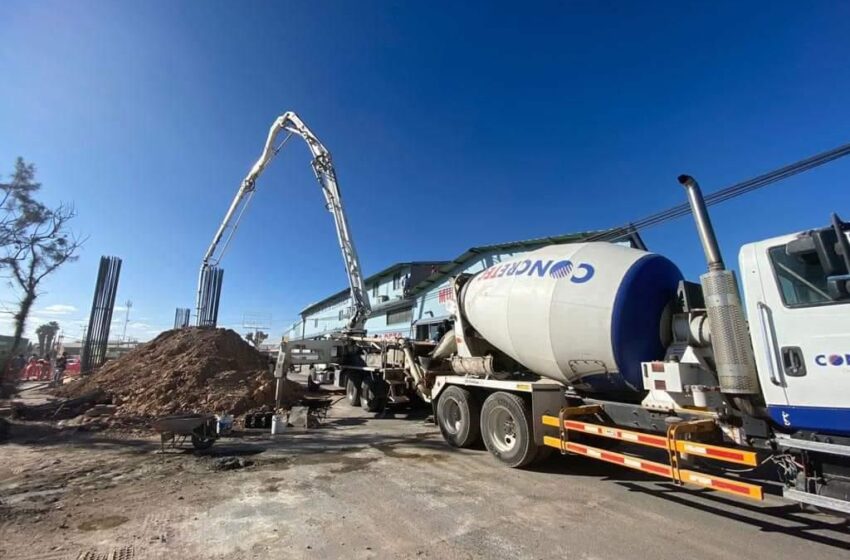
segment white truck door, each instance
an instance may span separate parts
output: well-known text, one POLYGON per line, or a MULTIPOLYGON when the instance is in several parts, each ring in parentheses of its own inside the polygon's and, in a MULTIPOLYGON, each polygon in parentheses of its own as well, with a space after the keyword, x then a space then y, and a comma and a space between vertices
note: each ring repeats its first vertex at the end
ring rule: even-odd
POLYGON ((850 299, 837 298, 829 292, 826 274, 815 253, 788 253, 787 246, 798 236, 787 236, 763 242, 748 245, 742 249, 740 261, 747 299, 747 309, 760 379, 771 418, 780 426, 790 430, 806 430, 843 434, 850 434, 850 299))

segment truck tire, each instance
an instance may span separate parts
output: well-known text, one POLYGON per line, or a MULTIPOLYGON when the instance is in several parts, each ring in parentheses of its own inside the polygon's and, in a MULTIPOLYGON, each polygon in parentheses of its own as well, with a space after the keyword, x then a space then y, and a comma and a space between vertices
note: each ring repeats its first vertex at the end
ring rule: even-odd
POLYGON ((384 386, 383 388, 384 381, 380 379, 374 379, 369 374, 363 377, 360 387, 360 405, 369 412, 381 412, 384 408, 386 391, 384 386))
POLYGON ((361 388, 360 381, 356 375, 349 373, 346 377, 346 394, 349 404, 354 407, 359 407, 361 403, 361 388))
POLYGON ((511 468, 517 468, 527 466, 535 460, 538 450, 533 438, 532 417, 527 404, 520 396, 505 392, 497 392, 492 394, 486 399, 482 408, 480 424, 482 436, 487 450, 500 461, 511 468))
POLYGON ((471 447, 479 441, 481 435, 480 426, 480 405, 474 395, 464 388, 457 386, 450 386, 443 391, 438 400, 436 408, 437 422, 444 439, 451 446, 461 448, 471 447))

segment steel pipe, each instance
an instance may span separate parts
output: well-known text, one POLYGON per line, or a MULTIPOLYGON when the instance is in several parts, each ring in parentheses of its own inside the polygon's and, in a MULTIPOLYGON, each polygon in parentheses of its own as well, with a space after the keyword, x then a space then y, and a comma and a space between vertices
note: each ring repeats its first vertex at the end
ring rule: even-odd
POLYGON ((685 187, 700 239, 710 271, 726 270, 716 237, 700 187, 694 178, 688 175, 679 175, 678 182, 685 187))

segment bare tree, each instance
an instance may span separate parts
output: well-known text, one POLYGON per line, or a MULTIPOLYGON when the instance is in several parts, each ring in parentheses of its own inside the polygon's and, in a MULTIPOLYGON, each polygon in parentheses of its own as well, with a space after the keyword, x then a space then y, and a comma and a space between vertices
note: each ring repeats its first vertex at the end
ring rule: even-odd
POLYGON ((11 284, 17 287, 21 294, 18 310, 14 315, 15 328, 13 348, 17 348, 23 335, 27 319, 39 294, 38 288, 41 281, 67 262, 75 261, 83 241, 68 229, 69 222, 77 215, 72 205, 61 204, 52 209, 34 199, 34 195, 42 185, 35 181, 35 166, 18 157, 10 183, 0 183, 0 255, 0 269, 8 269, 11 284))
MULTIPOLYGON (((15 170, 10 183, 0 183, 0 246, 5 250, 13 247, 20 231, 27 227, 27 222, 42 219, 41 212, 46 209, 33 199, 33 193, 37 191, 41 185, 34 181, 35 171, 34 165, 25 163, 23 159, 19 157, 16 161, 15 170)), ((8 252, 3 257, 9 257, 8 252)))

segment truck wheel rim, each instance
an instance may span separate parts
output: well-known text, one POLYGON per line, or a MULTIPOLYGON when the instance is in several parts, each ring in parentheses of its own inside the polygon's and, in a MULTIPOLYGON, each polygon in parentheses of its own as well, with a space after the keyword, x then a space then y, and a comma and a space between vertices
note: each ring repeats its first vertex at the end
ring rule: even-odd
POLYGON ((487 425, 489 440, 499 453, 506 453, 512 451, 517 444, 516 425, 514 417, 506 408, 498 407, 493 410, 489 415, 487 425))
POLYGON ((446 430, 451 434, 455 434, 459 433, 462 425, 462 415, 459 404, 453 399, 447 399, 447 400, 444 406, 444 422, 446 430))
POLYGON ((355 389, 353 385, 352 384, 348 384, 347 391, 347 395, 350 400, 354 400, 355 394, 355 389))

